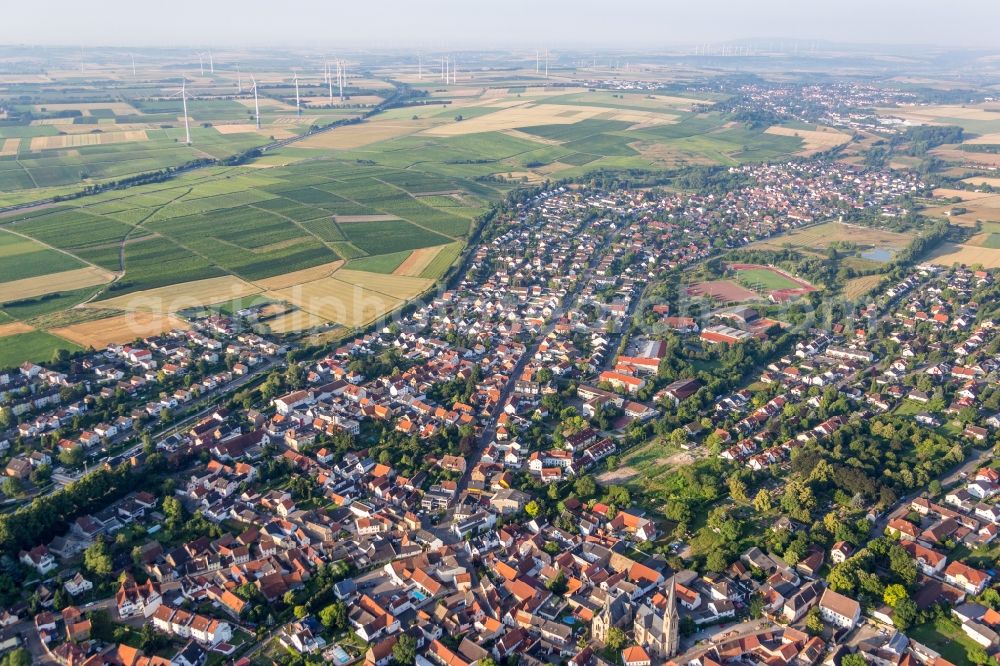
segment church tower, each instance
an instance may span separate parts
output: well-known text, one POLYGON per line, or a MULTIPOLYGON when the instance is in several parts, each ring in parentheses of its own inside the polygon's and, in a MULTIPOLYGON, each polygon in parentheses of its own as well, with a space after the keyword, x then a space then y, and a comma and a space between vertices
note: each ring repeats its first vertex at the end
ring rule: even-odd
POLYGON ((668 582, 668 592, 666 606, 663 615, 662 635, 664 657, 669 659, 677 655, 679 648, 679 614, 677 609, 676 592, 676 585, 675 578, 672 576, 668 582))

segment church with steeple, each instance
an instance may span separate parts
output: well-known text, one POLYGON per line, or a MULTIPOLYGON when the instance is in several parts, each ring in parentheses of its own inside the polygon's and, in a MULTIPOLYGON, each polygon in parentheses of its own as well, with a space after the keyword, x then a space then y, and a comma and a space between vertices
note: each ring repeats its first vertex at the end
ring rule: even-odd
POLYGON ((648 600, 642 604, 633 612, 633 604, 627 594, 607 592, 601 610, 594 615, 591 626, 591 634, 593 639, 601 643, 606 643, 610 628, 617 627, 626 631, 631 623, 635 643, 643 647, 655 663, 667 661, 679 653, 679 617, 677 604, 675 579, 672 577, 666 582, 666 595, 656 595, 657 601, 648 600))
POLYGON ((654 605, 644 603, 636 612, 633 627, 635 642, 644 647, 651 657, 667 660, 677 655, 679 648, 679 617, 676 598, 675 580, 672 576, 667 582, 667 590, 666 600, 662 614, 654 605))
POLYGON ((592 638, 602 643, 606 643, 609 630, 613 627, 624 629, 631 620, 631 610, 627 595, 623 594, 613 595, 609 590, 606 594, 602 610, 593 617, 591 628, 592 638))

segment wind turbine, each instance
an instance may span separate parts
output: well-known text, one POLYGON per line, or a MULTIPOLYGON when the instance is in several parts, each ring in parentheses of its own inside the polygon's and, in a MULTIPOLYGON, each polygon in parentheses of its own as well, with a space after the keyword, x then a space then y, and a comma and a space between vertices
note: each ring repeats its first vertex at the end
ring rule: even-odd
POLYGON ((134 54, 130 54, 132 69, 133 78, 137 77, 136 76, 136 67, 134 58, 134 54))
POLYGON ((329 63, 327 61, 326 66, 326 81, 328 85, 328 91, 329 101, 332 105, 333 101, 333 79, 332 74, 329 63))
POLYGON ((340 100, 344 102, 344 92, 343 90, 346 77, 346 63, 343 61, 338 61, 338 70, 339 92, 340 100))
POLYGON ((186 84, 186 76, 182 76, 182 89, 169 97, 171 98, 181 95, 186 138, 184 142, 188 145, 192 144, 190 132, 188 112, 187 107, 186 84))
POLYGON ((210 65, 210 71, 213 75, 214 73, 214 63, 213 56, 211 50, 212 49, 209 49, 208 54, 210 65))
POLYGON ((258 97, 258 89, 257 84, 253 75, 251 74, 252 87, 252 91, 254 95, 256 128, 259 130, 261 128, 260 121, 260 115, 258 97))
POLYGON ((202 54, 200 53, 198 54, 199 60, 200 72, 202 76, 204 75, 203 58, 202 54))
POLYGON ((242 94, 242 81, 240 68, 239 64, 237 64, 238 86, 238 94, 242 94))
POLYGON ((299 86, 298 82, 297 73, 293 72, 294 83, 295 87, 296 101, 296 107, 297 115, 300 116, 301 114, 300 98, 299 91, 299 86))

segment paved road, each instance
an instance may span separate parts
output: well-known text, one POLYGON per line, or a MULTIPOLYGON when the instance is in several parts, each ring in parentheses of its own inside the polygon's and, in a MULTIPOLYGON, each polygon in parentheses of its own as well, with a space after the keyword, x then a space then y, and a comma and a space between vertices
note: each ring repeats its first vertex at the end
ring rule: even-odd
MULTIPOLYGON (((54 664, 58 663, 48 655, 41 644, 34 626, 33 618, 28 618, 0 630, 0 639, 4 640, 16 636, 20 636, 23 642, 23 647, 27 648, 31 654, 33 664, 54 664)), ((112 596, 101 600, 95 601, 80 607, 84 612, 99 610, 110 610, 115 607, 115 600, 112 596)), ((54 613, 56 619, 61 619, 61 613, 54 613)))
POLYGON ((770 620, 762 619, 744 621, 738 623, 713 626, 697 632, 686 638, 681 638, 681 647, 685 650, 690 650, 703 641, 717 642, 723 639, 724 634, 728 637, 753 633, 772 624, 770 620))

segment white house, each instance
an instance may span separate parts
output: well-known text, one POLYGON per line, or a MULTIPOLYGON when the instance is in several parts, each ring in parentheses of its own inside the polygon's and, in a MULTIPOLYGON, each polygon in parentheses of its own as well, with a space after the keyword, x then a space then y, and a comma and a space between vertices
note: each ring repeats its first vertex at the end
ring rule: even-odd
POLYGON ((856 626, 861 614, 861 607, 857 601, 836 592, 828 588, 824 592, 819 603, 820 614, 824 621, 836 626, 850 629, 856 626))

